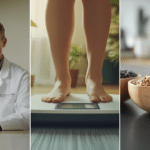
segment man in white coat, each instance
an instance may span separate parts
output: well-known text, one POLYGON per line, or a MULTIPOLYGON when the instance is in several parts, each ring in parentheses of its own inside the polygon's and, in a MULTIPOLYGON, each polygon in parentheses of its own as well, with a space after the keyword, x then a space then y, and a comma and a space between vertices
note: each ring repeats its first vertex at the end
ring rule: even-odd
POLYGON ((5 31, 3 26, 0 22, 0 130, 28 130, 29 128, 29 101, 30 97, 29 78, 29 73, 17 65, 14 64, 8 61, 2 53, 2 49, 6 46, 7 40, 5 36, 5 31))

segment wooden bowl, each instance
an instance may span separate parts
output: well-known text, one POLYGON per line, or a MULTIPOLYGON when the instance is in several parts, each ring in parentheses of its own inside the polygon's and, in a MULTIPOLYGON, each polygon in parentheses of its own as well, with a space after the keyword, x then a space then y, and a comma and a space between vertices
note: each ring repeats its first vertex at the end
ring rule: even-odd
POLYGON ((135 85, 131 83, 131 82, 135 80, 134 78, 134 80, 130 80, 128 83, 128 88, 129 94, 134 103, 141 108, 149 112, 150 112, 150 86, 145 86, 135 85))
POLYGON ((128 78, 121 78, 120 81, 120 87, 121 99, 122 103, 123 102, 129 99, 130 97, 128 91, 128 81, 134 79, 138 78, 142 75, 138 74, 136 77, 128 78))

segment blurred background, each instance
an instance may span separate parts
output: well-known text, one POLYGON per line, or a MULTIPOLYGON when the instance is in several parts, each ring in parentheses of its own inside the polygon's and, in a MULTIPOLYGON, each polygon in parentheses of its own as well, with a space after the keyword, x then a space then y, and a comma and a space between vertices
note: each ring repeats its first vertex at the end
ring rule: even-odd
MULTIPOLYGON (((120 29, 121 33, 120 40, 120 47, 121 61, 120 65, 122 70, 129 70, 141 75, 141 77, 145 77, 146 75, 150 75, 150 0, 120 0, 120 29)), ((129 78, 127 79, 121 79, 121 102, 122 100, 121 107, 121 131, 120 135, 122 135, 120 139, 121 141, 121 150, 134 149, 138 150, 143 149, 148 149, 149 145, 150 119, 150 114, 140 108, 142 106, 148 107, 149 104, 145 102, 147 101, 149 92, 146 93, 147 87, 143 87, 144 89, 142 92, 142 88, 137 88, 136 86, 131 88, 131 86, 128 82, 129 78), (134 93, 135 97, 131 95, 134 93), (129 91, 130 97, 128 94, 129 91), (138 89, 137 91, 134 89, 138 89)))
POLYGON ((121 0, 120 3, 120 10, 121 8, 120 17, 120 25, 121 33, 120 40, 121 44, 120 48, 121 52, 121 69, 131 70, 142 75, 143 76, 150 73, 149 68, 150 70, 150 27, 150 1, 148 0, 121 0))
MULTIPOLYGON (((30 1, 28 0, 0 0, 0 22, 4 25, 5 31, 5 35, 7 39, 7 44, 3 51, 4 56, 10 61, 20 66, 30 72, 30 10, 30 1)), ((9 150, 14 149, 29 150, 30 148, 30 131, 2 131, 0 137, 0 149, 5 149, 9 150)), ((1 90, 0 93, 2 92, 1 90)))
POLYGON ((3 53, 8 60, 17 64, 23 68, 29 71, 30 71, 30 34, 30 29, 29 20, 30 14, 29 9, 30 11, 29 5, 30 7, 29 0, 0 0, 0 22, 4 25, 5 29, 5 35, 7 39, 7 44, 5 48, 3 49, 3 53))
MULTIPOLYGON (((48 37, 46 29, 45 20, 45 12, 46 8, 47 0, 31 0, 31 58, 31 62, 32 84, 32 93, 36 94, 39 93, 46 93, 50 91, 54 84, 55 72, 54 66, 51 55, 48 37)), ((70 58, 69 62, 70 68, 70 72, 72 76, 72 87, 83 94, 85 93, 85 76, 87 68, 86 48, 85 45, 85 38, 83 26, 83 8, 81 0, 76 0, 75 5, 75 27, 70 50, 70 58)), ((111 24, 108 41, 106 49, 105 58, 103 66, 103 82, 105 90, 109 93, 114 94, 119 94, 119 85, 118 87, 119 79, 119 0, 111 0, 111 7, 112 15, 111 24)))

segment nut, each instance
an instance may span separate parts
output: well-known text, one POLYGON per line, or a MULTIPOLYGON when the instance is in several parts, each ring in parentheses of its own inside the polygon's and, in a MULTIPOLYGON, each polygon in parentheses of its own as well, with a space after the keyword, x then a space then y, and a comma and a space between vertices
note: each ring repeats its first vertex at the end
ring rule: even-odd
POLYGON ((150 75, 146 75, 146 76, 140 79, 136 80, 135 80, 131 83, 135 85, 146 86, 150 86, 150 75))

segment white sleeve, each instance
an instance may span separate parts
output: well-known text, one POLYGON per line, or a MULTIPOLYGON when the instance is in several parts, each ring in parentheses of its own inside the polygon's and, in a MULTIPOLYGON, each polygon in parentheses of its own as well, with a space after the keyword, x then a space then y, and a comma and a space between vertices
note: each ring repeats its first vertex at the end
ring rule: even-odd
POLYGON ((29 103, 30 97, 30 91, 29 78, 29 74, 27 73, 25 73, 22 78, 18 92, 17 99, 15 103, 15 112, 12 114, 0 120, 0 124, 2 128, 2 130, 29 130, 29 113, 30 107, 29 103))

